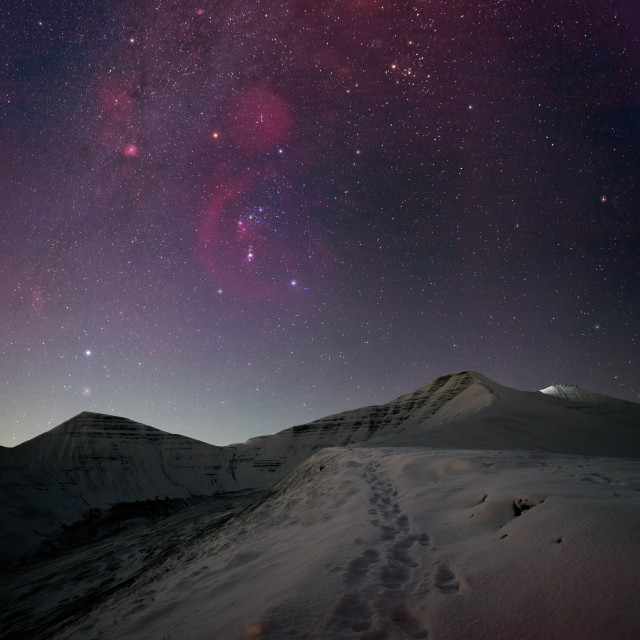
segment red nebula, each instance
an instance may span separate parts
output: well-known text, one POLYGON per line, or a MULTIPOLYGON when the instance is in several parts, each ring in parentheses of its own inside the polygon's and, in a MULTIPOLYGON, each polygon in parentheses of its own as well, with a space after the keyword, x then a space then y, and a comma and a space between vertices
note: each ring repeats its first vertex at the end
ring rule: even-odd
POLYGON ((212 198, 198 228, 196 252, 199 260, 209 273, 219 291, 230 291, 244 299, 256 301, 281 299, 286 293, 282 286, 278 286, 286 275, 300 260, 295 251, 286 243, 273 238, 267 231, 253 230, 248 226, 243 234, 238 221, 238 211, 243 208, 242 202, 245 195, 256 188, 256 177, 249 173, 231 180, 227 187, 219 190, 212 198))
POLYGON ((287 102, 268 88, 262 87, 257 87, 245 91, 238 96, 230 106, 229 121, 229 131, 232 138, 238 147, 248 151, 262 151, 283 142, 290 131, 292 123, 291 113, 287 102))
POLYGON ((137 157, 139 152, 139 148, 134 144, 129 144, 124 147, 123 153, 125 157, 130 158, 137 157))

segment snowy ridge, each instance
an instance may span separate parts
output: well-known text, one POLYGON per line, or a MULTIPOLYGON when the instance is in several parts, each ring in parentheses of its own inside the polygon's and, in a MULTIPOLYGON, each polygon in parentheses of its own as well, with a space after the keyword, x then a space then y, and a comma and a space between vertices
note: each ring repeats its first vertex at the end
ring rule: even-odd
POLYGON ((383 405, 375 405, 331 415, 306 424, 295 426, 270 436, 254 438, 241 445, 234 445, 236 452, 235 461, 240 474, 252 466, 257 464, 270 465, 277 479, 317 451, 326 447, 345 446, 372 440, 379 441, 406 433, 429 429, 434 424, 440 425, 486 410, 495 398, 488 386, 489 381, 479 374, 464 371, 440 377, 423 387, 383 405))

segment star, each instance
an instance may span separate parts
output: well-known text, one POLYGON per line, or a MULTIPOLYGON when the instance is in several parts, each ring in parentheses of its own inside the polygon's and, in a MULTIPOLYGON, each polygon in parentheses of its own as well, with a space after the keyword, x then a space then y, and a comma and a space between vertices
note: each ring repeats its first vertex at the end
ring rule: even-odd
POLYGON ((637 95, 628 88, 640 86, 640 67, 633 63, 637 17, 632 3, 618 2, 614 13, 598 2, 584 3, 579 15, 565 3, 524 3, 512 12, 505 3, 384 3, 377 0, 349 0, 329 5, 282 0, 263 13, 247 0, 211 5, 178 2, 130 3, 71 3, 51 21, 37 2, 30 21, 20 12, 6 12, 0 126, 6 156, 0 164, 2 227, 0 259, 0 350, 7 370, 2 389, 11 402, 0 405, 0 445, 13 444, 7 424, 22 442, 48 422, 68 419, 86 387, 116 412, 138 414, 159 428, 189 423, 198 437, 219 445, 352 407, 380 403, 449 372, 470 367, 515 387, 534 389, 580 374, 582 386, 636 400, 640 366, 634 354, 640 341, 638 174, 637 95), (256 386, 276 404, 247 402, 256 386), (317 361, 316 353, 343 355, 317 361))

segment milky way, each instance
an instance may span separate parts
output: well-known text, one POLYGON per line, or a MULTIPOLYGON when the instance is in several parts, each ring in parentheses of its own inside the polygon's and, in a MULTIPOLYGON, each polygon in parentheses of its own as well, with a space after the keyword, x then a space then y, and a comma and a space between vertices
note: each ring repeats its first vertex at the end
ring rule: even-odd
POLYGON ((634 0, 527 1, 471 0, 213 1, 7 0, 0 9, 2 63, 0 67, 0 354, 0 445, 18 444, 83 410, 111 412, 218 444, 242 440, 348 408, 386 401, 453 370, 474 369, 509 386, 534 390, 560 381, 635 400, 640 397, 640 212, 640 10, 634 0))

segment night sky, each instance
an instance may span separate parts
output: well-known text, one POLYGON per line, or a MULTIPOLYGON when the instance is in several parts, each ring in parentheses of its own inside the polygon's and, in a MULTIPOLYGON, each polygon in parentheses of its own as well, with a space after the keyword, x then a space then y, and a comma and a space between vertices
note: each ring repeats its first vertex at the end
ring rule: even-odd
POLYGON ((0 445, 14 446, 84 410, 110 412, 216 444, 241 441, 345 409, 387 401, 454 370, 474 369, 503 384, 532 391, 556 383, 575 383, 597 392, 640 401, 640 8, 636 0, 224 0, 3 0, 0 10, 0 445))

